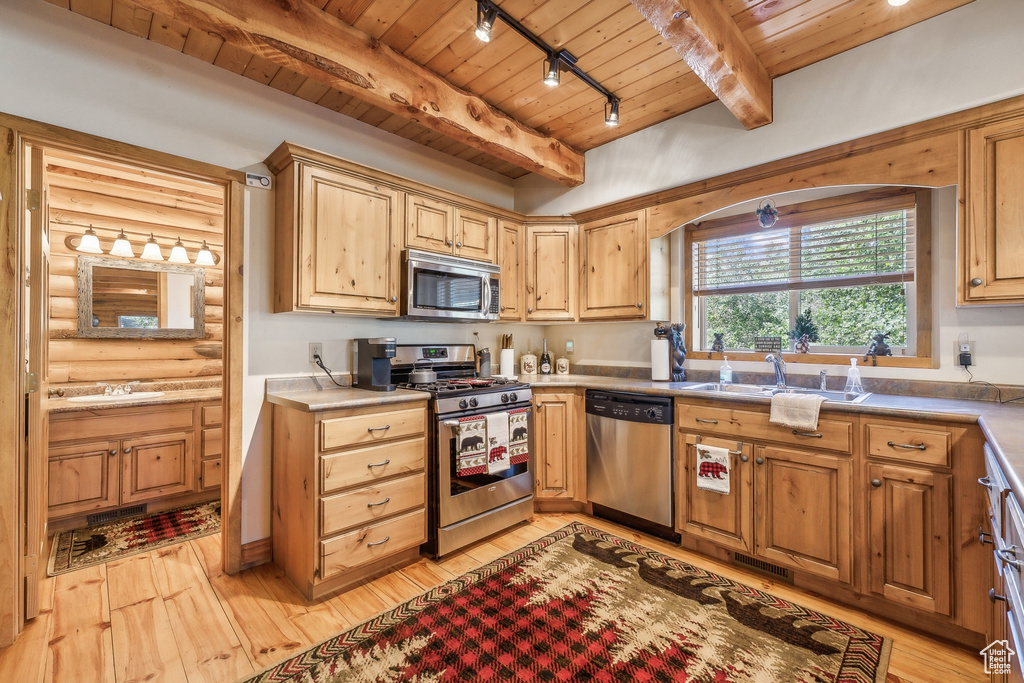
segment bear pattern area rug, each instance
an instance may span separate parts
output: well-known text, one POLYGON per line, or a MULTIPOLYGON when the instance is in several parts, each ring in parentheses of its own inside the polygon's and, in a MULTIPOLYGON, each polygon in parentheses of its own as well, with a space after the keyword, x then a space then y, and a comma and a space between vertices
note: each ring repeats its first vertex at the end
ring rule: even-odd
POLYGON ((891 640, 674 559, 643 546, 576 522, 481 568, 453 580, 245 680, 249 683, 288 681, 293 683, 492 681, 651 681, 856 683, 885 681, 891 640))
POLYGON ((48 569, 50 577, 191 539, 216 533, 220 530, 221 516, 221 502, 216 500, 151 514, 116 520, 59 533, 52 542, 48 569))

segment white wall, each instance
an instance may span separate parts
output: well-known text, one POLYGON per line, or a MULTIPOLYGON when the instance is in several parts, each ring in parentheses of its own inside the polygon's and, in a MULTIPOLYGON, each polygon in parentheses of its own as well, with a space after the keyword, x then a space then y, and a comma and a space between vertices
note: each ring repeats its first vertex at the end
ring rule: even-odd
MULTIPOLYGON (((516 209, 527 213, 561 215, 700 180, 1024 93, 1024 3, 1019 0, 977 0, 970 4, 773 80, 774 123, 747 132, 719 101, 586 152, 586 182, 573 190, 531 174, 516 181, 516 209)), ((629 119, 628 103, 623 103, 622 118, 629 119)))
MULTIPOLYGON (((513 187, 508 179, 369 126, 39 0, 0 0, 0 111, 234 169, 266 171, 261 161, 284 139, 508 208, 513 205, 513 187)), ((307 343, 321 340, 328 367, 348 371, 347 340, 360 336, 393 335, 404 341, 474 342, 471 326, 424 325, 324 316, 271 314, 273 193, 250 189, 247 193, 246 252, 245 372, 243 409, 244 461, 242 488, 242 541, 249 542, 269 535, 269 413, 262 401, 266 376, 309 373, 307 343)), ((495 349, 501 327, 481 326, 481 344, 495 349)), ((533 338, 537 348, 541 329, 519 326, 517 339, 533 338)))

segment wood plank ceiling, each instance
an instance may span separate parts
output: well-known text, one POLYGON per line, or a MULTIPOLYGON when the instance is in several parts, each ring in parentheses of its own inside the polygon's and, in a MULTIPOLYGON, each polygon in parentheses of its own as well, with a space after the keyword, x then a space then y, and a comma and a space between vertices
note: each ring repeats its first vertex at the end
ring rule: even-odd
MULTIPOLYGON (((501 0, 495 3, 553 48, 567 50, 579 59, 577 65, 620 99, 620 125, 610 128, 604 121, 605 98, 571 74, 563 73, 559 87, 546 86, 541 79, 543 53, 499 20, 488 44, 475 38, 476 0, 308 0, 313 6, 364 33, 533 130, 583 152, 714 101, 716 96, 679 56, 683 49, 663 37, 629 0, 501 0)), ((413 120, 417 116, 390 112, 224 40, 221 36, 144 9, 130 0, 46 0, 51 3, 186 54, 426 146, 514 179, 527 174, 532 164, 509 161, 413 120)), ((973 0, 911 0, 903 7, 893 7, 885 0, 720 0, 722 6, 772 79, 968 3, 973 0)), ((730 52, 725 45, 719 49, 725 59, 730 52)), ((719 0, 692 0, 700 5, 719 0)), ((685 10, 686 0, 675 3, 685 10)))

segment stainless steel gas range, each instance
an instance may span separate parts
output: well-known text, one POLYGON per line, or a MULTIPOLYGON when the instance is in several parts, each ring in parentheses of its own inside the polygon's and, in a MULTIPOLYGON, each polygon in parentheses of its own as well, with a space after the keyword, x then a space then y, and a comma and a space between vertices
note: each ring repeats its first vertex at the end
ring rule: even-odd
POLYGON ((421 390, 431 393, 428 466, 428 541, 422 549, 434 556, 441 556, 532 517, 534 484, 532 392, 529 385, 509 380, 475 377, 475 347, 471 345, 398 345, 392 363, 392 378, 401 388, 421 390), (414 368, 421 369, 429 365, 438 376, 435 382, 413 385, 407 381, 414 368))

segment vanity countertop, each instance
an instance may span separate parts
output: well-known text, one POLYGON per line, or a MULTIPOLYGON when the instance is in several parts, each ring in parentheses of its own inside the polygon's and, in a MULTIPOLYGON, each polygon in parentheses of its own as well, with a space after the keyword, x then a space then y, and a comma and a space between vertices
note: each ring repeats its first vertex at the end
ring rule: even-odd
POLYGON ((195 402, 203 402, 220 400, 222 396, 222 389, 218 387, 213 388, 166 390, 162 396, 142 399, 118 401, 114 402, 72 402, 65 398, 51 398, 44 404, 49 414, 55 414, 81 412, 90 412, 114 410, 132 407, 165 405, 195 402))

